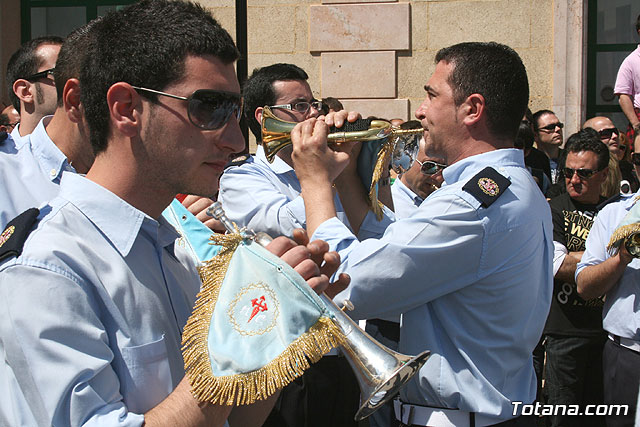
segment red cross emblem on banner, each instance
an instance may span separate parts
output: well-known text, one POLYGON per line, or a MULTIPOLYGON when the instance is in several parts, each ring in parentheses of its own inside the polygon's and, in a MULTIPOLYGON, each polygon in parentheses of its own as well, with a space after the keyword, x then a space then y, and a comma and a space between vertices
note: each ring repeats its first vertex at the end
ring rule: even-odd
POLYGON ((251 300, 253 309, 252 313, 247 323, 249 323, 259 312, 263 312, 268 310, 267 304, 266 304, 264 295, 259 298, 255 298, 251 300))

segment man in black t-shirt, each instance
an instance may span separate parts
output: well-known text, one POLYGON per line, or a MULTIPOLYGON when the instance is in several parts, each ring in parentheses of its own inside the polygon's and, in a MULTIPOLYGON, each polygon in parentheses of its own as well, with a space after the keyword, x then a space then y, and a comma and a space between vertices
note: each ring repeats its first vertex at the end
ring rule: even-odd
MULTIPOLYGON (((596 215, 604 200, 600 195, 600 187, 606 178, 609 159, 609 149, 601 142, 598 133, 589 128, 580 131, 570 137, 565 148, 567 152, 563 171, 567 192, 550 199, 554 229, 554 289, 549 316, 544 330, 546 358, 545 377, 545 393, 548 404, 582 405, 602 403, 602 348, 605 337, 602 327, 602 301, 598 299, 585 301, 578 296, 574 277, 577 264, 585 248, 585 242, 596 215)), ((604 425, 604 417, 550 416, 551 426, 588 425, 604 425)))

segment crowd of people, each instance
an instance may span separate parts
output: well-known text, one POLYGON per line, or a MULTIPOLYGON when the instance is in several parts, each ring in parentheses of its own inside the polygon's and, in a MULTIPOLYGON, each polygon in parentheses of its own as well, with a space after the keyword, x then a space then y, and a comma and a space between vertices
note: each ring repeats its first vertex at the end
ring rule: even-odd
POLYGON ((437 426, 634 425, 640 380, 640 327, 636 299, 640 265, 624 244, 615 254, 607 248, 611 237, 638 200, 640 148, 640 47, 622 64, 615 89, 630 126, 625 134, 606 116, 591 117, 565 141, 562 122, 552 110, 530 111, 528 74, 516 51, 499 43, 466 42, 443 48, 435 54, 435 71, 422 82, 426 95, 413 120, 389 119, 394 127, 424 129, 415 161, 397 175, 386 164, 376 186, 383 214, 374 213, 359 160, 362 142, 328 143, 329 129, 346 127, 362 119, 359 113, 345 111, 337 98, 315 99, 306 71, 293 64, 279 63, 256 69, 241 86, 233 67, 240 54, 228 33, 200 5, 180 0, 143 0, 81 26, 66 37, 40 37, 23 44, 6 65, 11 105, 0 114, 0 346, 0 425, 114 425, 363 426, 353 419, 362 401, 357 378, 339 348, 331 351, 280 391, 253 404, 234 406, 199 402, 193 395, 181 352, 182 334, 201 286, 197 268, 213 255, 208 236, 226 229, 206 211, 216 199, 234 224, 277 237, 266 248, 295 269, 316 293, 325 292, 347 307, 352 318, 366 322, 366 332, 390 349, 412 356, 430 350, 431 357, 395 398, 364 421, 369 426, 437 426), (262 122, 267 110, 280 120, 298 123, 290 130, 290 143, 268 158, 262 139, 262 122), (256 154, 237 157, 246 147, 238 124, 243 115, 258 144, 256 154), (624 410, 586 416, 588 405, 624 410), (537 402, 549 412, 529 411, 537 402), (576 404, 581 414, 566 412, 576 404))

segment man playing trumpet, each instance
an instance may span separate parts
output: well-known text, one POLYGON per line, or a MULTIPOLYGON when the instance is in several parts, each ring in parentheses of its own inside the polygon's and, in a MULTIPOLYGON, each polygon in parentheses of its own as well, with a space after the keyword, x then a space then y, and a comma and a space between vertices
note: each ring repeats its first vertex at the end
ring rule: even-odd
POLYGON ((535 420, 519 417, 514 402, 532 403, 535 397, 536 379, 532 363, 532 351, 540 337, 549 308, 552 284, 552 225, 548 206, 524 164, 522 152, 513 148, 513 141, 528 102, 528 82, 524 66, 513 49, 494 43, 462 43, 437 52, 435 71, 425 86, 427 97, 415 113, 425 130, 426 153, 449 165, 443 172, 445 185, 433 193, 409 218, 370 224, 362 194, 364 189, 349 166, 350 153, 330 150, 326 143, 327 125, 340 127, 346 119, 354 120, 354 115, 342 113, 327 116, 324 121, 310 119, 298 125, 292 132, 293 148, 292 157, 306 207, 307 230, 317 238, 323 238, 343 256, 341 269, 352 276, 352 289, 337 297, 350 300, 355 306, 352 316, 361 319, 403 314, 399 351, 413 355, 429 348, 434 354, 401 392, 396 414, 405 425, 527 425, 535 420), (331 186, 335 181, 352 226, 378 226, 378 238, 360 242, 336 217, 331 186), (335 179, 345 168, 349 176, 335 179))

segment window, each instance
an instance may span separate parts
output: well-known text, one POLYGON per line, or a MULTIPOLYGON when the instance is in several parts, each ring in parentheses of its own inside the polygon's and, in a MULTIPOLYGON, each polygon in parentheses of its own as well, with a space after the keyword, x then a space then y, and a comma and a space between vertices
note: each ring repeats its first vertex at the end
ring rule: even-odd
POLYGON ((64 37, 76 28, 99 16, 104 15, 109 11, 133 2, 135 0, 21 0, 22 32, 21 37, 23 42, 44 35, 55 35, 64 37))
POLYGON ((636 18, 640 13, 640 3, 636 0, 589 0, 588 18, 587 63, 587 118, 599 115, 609 116, 618 128, 626 130, 628 122, 621 110, 618 103, 618 98, 613 93, 618 68, 626 56, 637 47, 638 39, 635 27, 636 18))

